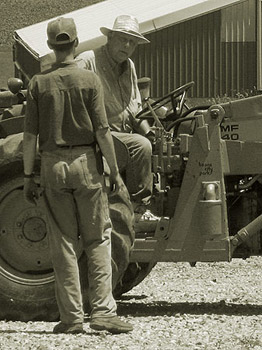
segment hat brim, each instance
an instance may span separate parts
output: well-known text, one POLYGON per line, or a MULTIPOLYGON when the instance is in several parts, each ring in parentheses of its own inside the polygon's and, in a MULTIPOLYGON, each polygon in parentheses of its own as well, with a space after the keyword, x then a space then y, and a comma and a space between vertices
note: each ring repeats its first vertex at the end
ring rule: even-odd
POLYGON ((138 43, 141 44, 149 43, 151 42, 147 39, 141 34, 137 33, 137 34, 132 32, 132 33, 127 31, 115 29, 110 29, 106 27, 101 27, 100 30, 101 31, 103 35, 108 36, 109 33, 112 32, 118 32, 126 34, 139 39, 138 43))

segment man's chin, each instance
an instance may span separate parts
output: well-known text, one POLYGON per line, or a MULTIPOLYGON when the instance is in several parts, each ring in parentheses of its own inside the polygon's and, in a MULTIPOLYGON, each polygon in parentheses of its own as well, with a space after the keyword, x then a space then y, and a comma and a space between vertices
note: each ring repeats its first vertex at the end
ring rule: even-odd
POLYGON ((119 56, 119 62, 121 63, 128 59, 129 55, 128 57, 128 54, 124 53, 120 53, 119 56))

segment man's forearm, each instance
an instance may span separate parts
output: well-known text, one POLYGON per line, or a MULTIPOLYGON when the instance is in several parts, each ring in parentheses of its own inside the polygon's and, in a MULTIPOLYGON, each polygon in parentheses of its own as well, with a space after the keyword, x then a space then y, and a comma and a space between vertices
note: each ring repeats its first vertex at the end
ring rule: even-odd
POLYGON ((111 173, 111 174, 115 175, 119 173, 115 154, 115 150, 113 141, 110 129, 101 129, 96 132, 96 138, 102 153, 106 160, 110 169, 111 173))
POLYGON ((24 132, 23 145, 23 155, 24 169, 24 173, 27 175, 33 174, 32 173, 34 169, 34 165, 36 154, 36 152, 37 136, 27 132, 24 132))

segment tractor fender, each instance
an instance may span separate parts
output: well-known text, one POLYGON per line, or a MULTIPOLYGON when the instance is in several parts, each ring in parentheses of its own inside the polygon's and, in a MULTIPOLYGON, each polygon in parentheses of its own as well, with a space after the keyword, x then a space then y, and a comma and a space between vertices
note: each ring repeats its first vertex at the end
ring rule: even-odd
POLYGON ((15 161, 16 160, 21 160, 23 156, 23 133, 17 133, 19 134, 14 134, 10 135, 5 138, 1 138, 0 141, 0 173, 1 171, 1 167, 5 165, 15 161))

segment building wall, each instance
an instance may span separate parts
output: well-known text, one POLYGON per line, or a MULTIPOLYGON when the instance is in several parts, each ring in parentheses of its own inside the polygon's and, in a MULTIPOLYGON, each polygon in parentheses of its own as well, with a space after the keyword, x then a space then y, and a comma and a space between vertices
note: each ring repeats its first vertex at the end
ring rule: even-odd
POLYGON ((247 0, 238 4, 177 24, 149 34, 146 36, 152 43, 139 46, 135 54, 134 59, 139 77, 148 76, 152 79, 151 95, 157 97, 167 93, 189 81, 195 81, 195 85, 191 92, 191 97, 234 96, 238 93, 246 92, 251 93, 257 85, 256 9, 256 0, 247 0))

